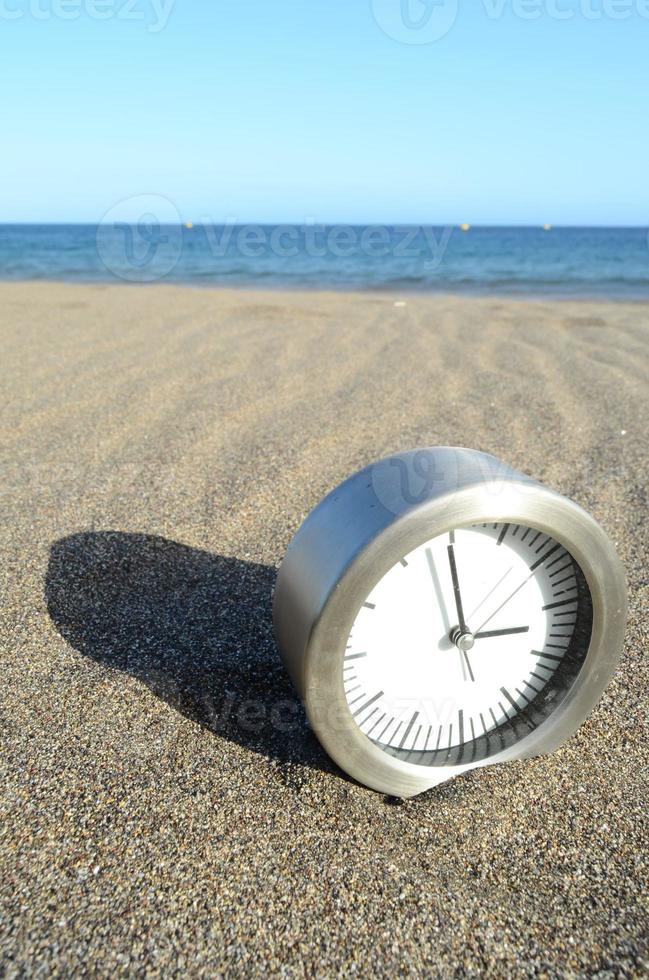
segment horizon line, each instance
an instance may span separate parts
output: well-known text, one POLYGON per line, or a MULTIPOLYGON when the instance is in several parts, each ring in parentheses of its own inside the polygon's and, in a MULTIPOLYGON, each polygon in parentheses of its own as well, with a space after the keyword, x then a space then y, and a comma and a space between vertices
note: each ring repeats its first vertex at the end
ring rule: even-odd
MULTIPOLYGON (((560 229, 592 229, 637 230, 649 229, 649 222, 634 224, 619 224, 615 223, 597 224, 583 224, 544 222, 530 223, 482 223, 431 221, 384 221, 330 220, 313 222, 310 218, 299 221, 239 220, 217 222, 189 218, 179 222, 162 222, 163 227, 186 227, 189 223, 195 228, 208 224, 219 226, 230 224, 253 225, 261 227, 281 226, 332 227, 339 226, 364 227, 433 227, 440 228, 451 227, 460 229, 468 225, 467 231, 478 229, 543 229, 548 226, 549 230, 560 229)), ((6 221, 0 220, 0 227, 99 227, 104 221, 62 221, 6 221)), ((137 222, 139 218, 132 218, 131 222, 137 222)))

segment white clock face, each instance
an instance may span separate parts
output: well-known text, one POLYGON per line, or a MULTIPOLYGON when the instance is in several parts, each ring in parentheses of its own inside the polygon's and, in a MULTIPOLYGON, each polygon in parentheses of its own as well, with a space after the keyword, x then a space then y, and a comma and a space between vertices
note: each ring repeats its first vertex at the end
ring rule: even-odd
POLYGON ((435 766, 467 763, 496 753, 534 729, 556 707, 576 677, 587 653, 592 623, 592 607, 586 582, 576 562, 559 543, 543 532, 517 524, 489 524, 460 528, 431 540, 402 557, 376 585, 359 610, 348 639, 343 664, 343 679, 348 708, 361 731, 384 751, 410 763, 435 766))

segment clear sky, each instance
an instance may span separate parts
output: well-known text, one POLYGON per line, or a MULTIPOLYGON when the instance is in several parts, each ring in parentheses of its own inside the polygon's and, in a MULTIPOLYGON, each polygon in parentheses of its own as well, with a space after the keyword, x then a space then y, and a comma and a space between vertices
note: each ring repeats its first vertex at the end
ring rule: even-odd
POLYGON ((649 220, 649 1, 641 0, 404 0, 243 0, 0 0, 0 221, 98 221, 115 203, 133 195, 159 194, 169 198, 184 219, 257 221, 412 222, 515 224, 647 224, 649 220))

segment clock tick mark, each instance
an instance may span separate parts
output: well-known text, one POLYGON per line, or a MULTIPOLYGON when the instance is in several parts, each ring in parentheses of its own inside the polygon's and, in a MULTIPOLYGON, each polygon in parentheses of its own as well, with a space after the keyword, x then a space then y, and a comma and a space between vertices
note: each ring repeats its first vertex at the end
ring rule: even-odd
POLYGON ((575 598, 563 600, 551 603, 543 606, 541 611, 545 611, 575 603, 577 602, 576 596, 575 598))
POLYGON ((509 530, 510 524, 506 523, 503 527, 497 540, 497 546, 501 546, 506 535, 508 530, 509 530))
POLYGON ((428 749, 428 745, 430 737, 432 730, 432 725, 429 725, 427 734, 424 746, 424 752, 428 749))
POLYGON ((402 749, 417 719, 419 715, 419 712, 414 712, 414 713, 399 744, 399 749, 402 749))
POLYGON ((379 709, 375 706, 372 710, 366 717, 359 725, 360 728, 363 725, 367 724, 369 721, 378 710, 379 709))
MULTIPOLYGON (((531 682, 530 680, 525 681, 525 686, 529 688, 534 691, 537 696, 540 692, 541 694, 541 689, 536 688, 531 682)), ((522 694, 520 695, 529 703, 531 703, 529 699, 516 688, 517 692, 522 694)))
POLYGON ((371 698, 364 704, 353 713, 354 718, 355 717, 367 708, 384 695, 384 691, 381 690, 371 698))
MULTIPOLYGON (((545 562, 547 558, 557 550, 561 545, 557 544, 547 552, 540 558, 535 561, 530 567, 530 571, 534 571, 538 567, 545 562)), ((537 549, 537 553, 541 549, 537 549)), ((544 547, 545 545, 540 546, 544 547)))
MULTIPOLYGON (((379 718, 372 726, 367 733, 368 737, 372 732, 381 722, 386 716, 386 712, 383 712, 379 718)), ((371 712, 366 721, 369 719, 374 712, 371 712)))
POLYGON ((414 751, 415 747, 416 746, 423 727, 422 725, 419 725, 414 739, 413 741, 413 745, 411 751, 414 751))
MULTIPOLYGON (((563 589, 559 589, 559 591, 554 593, 555 596, 562 595, 566 595, 570 592, 577 592, 577 585, 570 585, 563 589)), ((560 582, 557 582, 557 586, 561 584, 560 582)))
POLYGON ((552 661, 561 662, 563 658, 540 651, 532 649, 530 650, 530 654, 552 661))
POLYGON ((366 695, 363 693, 352 701, 349 702, 349 706, 350 708, 359 701, 366 695))
MULTIPOLYGON (((546 566, 547 570, 558 562, 564 559, 568 555, 565 551, 546 566)), ((567 564, 558 569, 551 573, 549 577, 551 578, 555 575, 568 568, 572 566, 572 560, 569 560, 567 564)))
POLYGON ((395 721, 394 716, 391 716, 389 720, 383 729, 378 737, 378 741, 382 740, 385 733, 393 722, 395 721))

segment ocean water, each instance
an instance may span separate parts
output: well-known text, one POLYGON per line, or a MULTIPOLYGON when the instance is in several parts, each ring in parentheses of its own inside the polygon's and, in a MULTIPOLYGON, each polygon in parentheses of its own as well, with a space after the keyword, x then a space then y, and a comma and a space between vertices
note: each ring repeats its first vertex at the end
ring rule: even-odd
POLYGON ((646 228, 474 227, 465 232, 456 227, 407 226, 227 225, 196 224, 192 227, 158 224, 151 215, 136 222, 104 222, 99 225, 0 225, 0 279, 135 282, 176 282, 196 285, 435 291, 569 297, 649 299, 649 238, 646 228))

